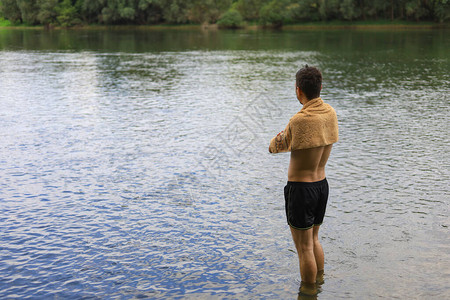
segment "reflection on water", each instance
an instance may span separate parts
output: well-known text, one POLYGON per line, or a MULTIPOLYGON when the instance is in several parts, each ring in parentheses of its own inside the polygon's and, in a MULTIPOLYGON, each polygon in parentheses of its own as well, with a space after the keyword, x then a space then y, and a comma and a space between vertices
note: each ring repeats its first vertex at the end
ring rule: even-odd
POLYGON ((309 283, 301 282, 297 298, 299 300, 318 299, 318 296, 320 292, 318 284, 313 284, 309 283))
POLYGON ((322 291, 322 285, 325 283, 324 278, 324 271, 322 270, 323 271, 318 271, 316 278, 316 282, 314 283, 308 283, 301 281, 297 296, 297 300, 307 300, 318 299, 319 295, 322 291))
POLYGON ((232 32, 60 31, 0 31, 0 36, 0 127, 0 196, 1 200, 0 297, 73 298, 93 297, 156 298, 198 297, 295 298, 300 287, 297 258, 284 217, 282 190, 286 180, 288 155, 268 155, 268 140, 284 127, 290 116, 300 109, 294 95, 294 73, 304 63, 320 66, 324 74, 323 98, 338 110, 341 141, 334 147, 327 172, 331 192, 326 218, 321 231, 325 257, 325 278, 317 298, 332 299, 392 297, 444 299, 449 294, 445 270, 449 269, 448 233, 449 131, 449 38, 442 31, 412 32, 232 32))

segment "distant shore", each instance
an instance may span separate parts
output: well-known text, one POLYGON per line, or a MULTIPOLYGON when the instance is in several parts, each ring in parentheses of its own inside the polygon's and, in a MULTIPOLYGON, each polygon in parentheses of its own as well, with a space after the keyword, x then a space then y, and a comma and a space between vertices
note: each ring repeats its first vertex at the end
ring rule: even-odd
POLYGON ((291 30, 316 29, 382 29, 425 29, 446 28, 450 28, 450 23, 417 22, 412 22, 400 21, 396 22, 384 21, 365 21, 347 22, 337 21, 335 22, 315 22, 299 24, 289 24, 282 27, 282 29, 291 30))
POLYGON ((99 24, 79 25, 70 27, 52 26, 53 25, 46 26, 38 25, 32 26, 24 24, 11 24, 9 21, 0 19, 0 29, 33 29, 42 30, 40 29, 57 30, 65 29, 74 30, 97 30, 105 30, 109 29, 113 30, 128 29, 155 30, 163 30, 167 29, 178 30, 191 30, 195 29, 212 30, 301 30, 314 30, 325 29, 329 30, 336 29, 350 29, 363 30, 380 29, 385 30, 389 29, 396 30, 421 29, 435 29, 450 28, 450 23, 418 22, 396 21, 364 21, 346 22, 342 21, 320 22, 312 22, 293 24, 286 24, 279 28, 267 27, 257 24, 246 24, 239 28, 233 29, 219 28, 217 24, 166 24, 144 25, 105 25, 99 24))

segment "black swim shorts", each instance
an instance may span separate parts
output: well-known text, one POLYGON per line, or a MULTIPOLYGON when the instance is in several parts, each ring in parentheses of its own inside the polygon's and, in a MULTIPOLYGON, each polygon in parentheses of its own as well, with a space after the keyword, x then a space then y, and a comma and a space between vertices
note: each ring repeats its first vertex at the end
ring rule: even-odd
POLYGON ((324 218, 329 192, 328 180, 324 179, 316 182, 294 182, 288 181, 288 182, 284 189, 285 199, 285 206, 287 221, 290 226, 296 229, 308 229, 316 225, 321 225, 324 218))

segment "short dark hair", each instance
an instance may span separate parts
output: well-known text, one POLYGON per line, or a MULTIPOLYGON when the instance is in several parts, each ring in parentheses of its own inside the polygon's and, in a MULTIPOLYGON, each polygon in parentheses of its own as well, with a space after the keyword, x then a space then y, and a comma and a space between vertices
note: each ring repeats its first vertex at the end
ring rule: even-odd
POLYGON ((321 87, 322 83, 322 75, 319 69, 306 65, 296 73, 296 86, 300 88, 300 89, 306 96, 308 100, 316 98, 320 96, 321 87))

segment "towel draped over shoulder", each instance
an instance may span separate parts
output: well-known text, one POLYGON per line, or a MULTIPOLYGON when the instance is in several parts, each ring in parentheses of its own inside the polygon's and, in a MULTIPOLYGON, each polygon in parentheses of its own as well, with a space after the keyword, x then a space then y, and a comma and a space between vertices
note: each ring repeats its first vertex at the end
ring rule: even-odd
POLYGON ((338 123, 335 110, 328 104, 323 102, 323 101, 320 97, 308 101, 299 112, 292 117, 284 130, 271 140, 269 148, 272 153, 287 152, 297 150, 306 149, 329 145, 338 141, 338 123), (276 141, 277 137, 282 143, 282 149, 277 149, 276 141))

